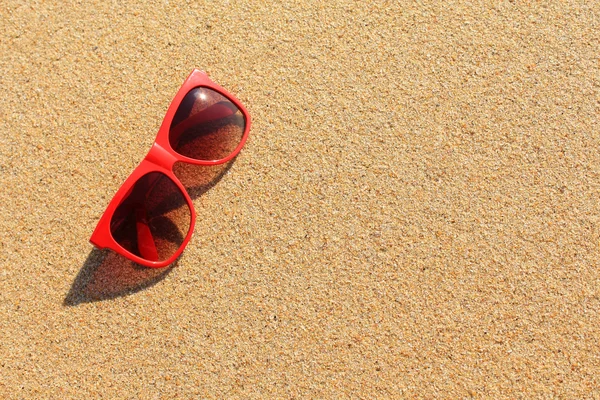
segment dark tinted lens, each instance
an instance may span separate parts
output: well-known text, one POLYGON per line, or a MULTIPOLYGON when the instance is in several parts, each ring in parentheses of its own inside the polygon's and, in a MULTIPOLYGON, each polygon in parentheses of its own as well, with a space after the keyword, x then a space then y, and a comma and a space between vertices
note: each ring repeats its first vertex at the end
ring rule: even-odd
POLYGON ((209 88, 199 87, 192 90, 185 96, 174 117, 170 129, 170 143, 173 149, 183 156, 204 161, 220 160, 230 155, 241 142, 246 124, 245 118, 241 112, 230 100, 209 88))
POLYGON ((164 261, 171 257, 181 246, 189 230, 191 218, 190 210, 184 196, 174 182, 164 174, 156 172, 152 172, 139 179, 115 211, 111 220, 111 233, 117 243, 133 254, 150 261, 164 261))

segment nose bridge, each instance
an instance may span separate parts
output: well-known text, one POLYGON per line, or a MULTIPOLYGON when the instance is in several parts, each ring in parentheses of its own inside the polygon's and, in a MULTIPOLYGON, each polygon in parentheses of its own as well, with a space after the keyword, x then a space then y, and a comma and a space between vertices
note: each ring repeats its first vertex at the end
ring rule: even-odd
POLYGON ((167 150, 155 142, 146 157, 146 160, 151 162, 166 169, 171 170, 173 165, 177 160, 177 158, 167 150))

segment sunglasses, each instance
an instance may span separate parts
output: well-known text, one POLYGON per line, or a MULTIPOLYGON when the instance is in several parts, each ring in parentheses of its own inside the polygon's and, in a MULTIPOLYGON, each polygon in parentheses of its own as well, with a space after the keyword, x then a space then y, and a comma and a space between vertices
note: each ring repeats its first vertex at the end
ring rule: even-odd
POLYGON ((170 105, 150 151, 113 197, 92 235, 90 242, 98 248, 108 248, 137 263, 148 267, 159 268, 169 265, 180 255, 190 239, 195 225, 195 213, 191 198, 182 184, 172 171, 176 162, 207 166, 223 164, 233 159, 241 150, 248 136, 250 128, 250 116, 242 104, 223 88, 211 81, 204 71, 194 70, 184 82, 170 105))

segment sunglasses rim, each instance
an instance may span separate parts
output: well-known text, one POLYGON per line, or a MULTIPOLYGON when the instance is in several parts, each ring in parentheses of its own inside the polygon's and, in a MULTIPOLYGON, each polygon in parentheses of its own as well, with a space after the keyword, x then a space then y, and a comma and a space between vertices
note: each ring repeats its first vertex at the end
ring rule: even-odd
POLYGON ((109 203, 90 239, 91 243, 99 249, 108 248, 130 260, 147 267, 156 268, 163 268, 174 262, 181 254, 189 242, 195 227, 196 213, 191 199, 186 189, 173 172, 173 165, 178 161, 192 164, 209 166, 227 163, 237 156, 245 144, 249 133, 251 122, 249 114, 243 105, 232 95, 223 88, 211 80, 205 72, 194 69, 182 85, 173 99, 166 113, 150 151, 119 188, 109 203), (110 229, 110 222, 115 211, 129 191, 137 182, 140 178, 151 172, 160 172, 167 176, 180 190, 185 198, 190 211, 190 223, 189 230, 184 240, 178 249, 169 259, 161 261, 151 261, 140 257, 123 248, 114 238, 110 229), (220 94, 232 102, 241 112, 246 122, 242 138, 236 149, 228 156, 219 160, 200 160, 189 158, 178 153, 171 147, 169 139, 170 127, 175 114, 185 96, 196 87, 206 87, 220 94))
POLYGON ((214 82, 202 71, 194 70, 181 87, 171 103, 164 118, 156 138, 155 143, 166 149, 176 157, 178 161, 186 162, 192 164, 210 166, 222 164, 226 163, 236 157, 244 146, 248 138, 251 124, 251 119, 248 112, 238 99, 223 88, 214 82), (185 96, 192 90, 199 87, 204 87, 213 90, 226 98, 230 101, 239 109, 243 116, 245 121, 245 125, 243 134, 239 144, 228 156, 217 160, 200 160, 187 157, 178 153, 171 146, 169 139, 171 124, 174 117, 185 96))
POLYGON ((101 218, 96 229, 91 237, 90 242, 99 248, 108 248, 137 263, 148 267, 157 268, 162 268, 172 263, 179 257, 190 240, 195 227, 195 209, 187 191, 180 181, 172 171, 161 167, 149 161, 144 159, 140 165, 133 171, 116 193, 101 218), (178 249, 168 259, 159 261, 151 261, 132 253, 119 244, 113 236, 110 228, 110 224, 115 211, 129 193, 129 192, 141 178, 152 172, 161 173, 171 180, 177 187, 185 199, 190 213, 190 221, 188 231, 184 239, 178 249))

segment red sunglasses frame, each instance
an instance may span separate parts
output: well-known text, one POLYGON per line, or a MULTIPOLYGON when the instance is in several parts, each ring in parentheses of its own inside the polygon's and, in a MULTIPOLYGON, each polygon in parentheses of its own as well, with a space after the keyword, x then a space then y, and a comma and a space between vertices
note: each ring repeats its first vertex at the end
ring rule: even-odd
POLYGON ((179 161, 197 165, 209 166, 227 163, 239 154, 247 139, 251 124, 250 115, 242 104, 232 95, 223 88, 212 81, 204 71, 194 69, 185 81, 170 104, 157 135, 154 143, 146 156, 125 181, 113 197, 90 238, 90 242, 99 249, 108 248, 125 257, 139 264, 153 268, 162 268, 174 262, 180 255, 188 243, 194 230, 196 216, 192 200, 183 185, 173 172, 173 165, 179 161), (131 253, 118 244, 111 234, 110 224, 113 214, 124 198, 140 178, 151 172, 158 172, 164 174, 176 184, 185 198, 190 211, 190 224, 188 233, 178 250, 169 259, 162 261, 150 261, 131 253), (176 112, 185 96, 193 89, 199 87, 204 87, 215 91, 227 98, 240 110, 244 117, 246 124, 240 143, 232 153, 223 159, 206 161, 189 158, 178 153, 171 147, 169 140, 170 126, 176 112))

